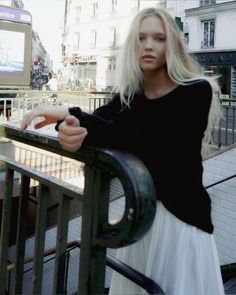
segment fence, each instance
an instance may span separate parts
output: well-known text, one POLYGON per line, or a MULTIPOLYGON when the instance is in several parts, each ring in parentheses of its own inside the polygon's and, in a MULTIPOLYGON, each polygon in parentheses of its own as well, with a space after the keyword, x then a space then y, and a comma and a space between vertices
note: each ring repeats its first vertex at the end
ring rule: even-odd
POLYGON ((213 143, 217 145, 218 147, 231 145, 232 144, 236 143, 236 100, 222 100, 223 116, 224 117, 220 120, 219 125, 214 128, 213 137, 213 143))
MULTIPOLYGON (((40 105, 51 105, 78 106, 83 110, 87 112, 92 112, 97 108, 108 102, 112 95, 110 92, 95 92, 73 91, 68 92, 62 91, 55 92, 57 98, 52 100, 52 92, 35 90, 0 90, 0 95, 10 94, 16 97, 11 99, 4 97, 1 98, 1 107, 2 119, 6 118, 10 121, 18 123, 26 112, 40 105)), ((215 126, 213 133, 213 144, 219 147, 230 145, 236 142, 236 119, 235 114, 236 104, 236 100, 222 99, 222 103, 224 118, 222 118, 218 126, 215 126)))
POLYGON ((32 294, 41 294, 45 235, 46 231, 47 202, 52 188, 59 191, 56 253, 54 266, 53 289, 51 294, 63 294, 66 270, 66 256, 70 201, 74 199, 83 204, 82 226, 78 290, 77 294, 104 294, 104 281, 106 258, 106 247, 114 248, 127 245, 139 239, 151 226, 155 212, 155 197, 154 188, 151 177, 144 165, 136 158, 129 154, 111 150, 95 149, 88 149, 75 153, 66 152, 60 148, 59 144, 55 138, 43 136, 33 132, 22 132, 12 127, 5 127, 5 134, 8 138, 62 155, 83 162, 85 166, 85 186, 83 192, 68 185, 61 185, 60 181, 37 170, 5 157, 1 155, 1 159, 6 164, 5 193, 3 199, 3 204, 0 247, 0 293, 4 294, 6 287, 6 277, 8 266, 7 262, 10 226, 11 220, 16 217, 11 215, 12 195, 15 173, 20 174, 20 188, 19 205, 14 268, 14 278, 11 288, 11 294, 22 294, 23 275, 25 259, 25 246, 27 238, 26 230, 27 222, 27 210, 31 179, 35 179, 39 184, 38 188, 35 233, 35 240, 33 264, 33 279, 32 294), (123 216, 115 225, 110 224, 108 218, 109 188, 110 182, 113 177, 118 177, 122 183, 125 197, 125 207, 123 216))

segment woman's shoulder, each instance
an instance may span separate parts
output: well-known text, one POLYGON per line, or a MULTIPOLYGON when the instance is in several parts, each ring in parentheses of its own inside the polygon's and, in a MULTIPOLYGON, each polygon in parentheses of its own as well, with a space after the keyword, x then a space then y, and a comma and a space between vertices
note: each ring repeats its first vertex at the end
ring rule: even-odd
POLYGON ((119 92, 113 92, 115 93, 111 93, 111 99, 116 101, 119 100, 120 100, 120 96, 119 92))
POLYGON ((196 79, 190 80, 186 82, 186 85, 191 86, 197 88, 211 88, 211 85, 208 79, 207 78, 203 79, 205 78, 200 78, 196 79))
POLYGON ((190 92, 194 95, 195 94, 199 96, 200 94, 204 94, 205 97, 206 95, 210 97, 212 96, 212 88, 211 84, 208 79, 200 78, 201 79, 197 79, 189 81, 186 83, 187 89, 190 92))

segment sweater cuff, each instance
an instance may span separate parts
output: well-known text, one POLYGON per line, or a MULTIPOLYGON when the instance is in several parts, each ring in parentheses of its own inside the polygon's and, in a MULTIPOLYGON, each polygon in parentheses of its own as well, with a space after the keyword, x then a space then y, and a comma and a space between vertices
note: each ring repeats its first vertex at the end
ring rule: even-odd
POLYGON ((55 130, 58 131, 59 125, 65 120, 58 120, 55 127, 55 130))
MULTIPOLYGON (((78 116, 78 113, 82 111, 81 110, 79 107, 71 107, 69 108, 68 109, 69 113, 72 115, 76 116, 76 113, 78 116)), ((64 119, 62 120, 58 120, 55 127, 55 129, 57 132, 60 125, 64 120, 64 119)))
POLYGON ((80 123, 80 126, 85 127, 87 126, 88 122, 88 114, 82 111, 81 108, 77 107, 71 107, 67 110, 69 110, 69 113, 79 119, 80 123))
POLYGON ((68 110, 70 114, 76 117, 78 116, 78 113, 79 115, 82 111, 81 108, 77 107, 69 107, 68 110))

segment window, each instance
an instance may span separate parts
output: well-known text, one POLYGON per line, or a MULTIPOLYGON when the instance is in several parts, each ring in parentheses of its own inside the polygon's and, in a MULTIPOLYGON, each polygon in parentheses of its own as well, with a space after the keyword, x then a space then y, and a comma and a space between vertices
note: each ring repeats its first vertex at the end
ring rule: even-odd
POLYGON ((216 0, 200 0, 200 6, 203 6, 216 4, 216 0))
POLYGON ((134 0, 134 7, 138 8, 139 10, 140 6, 140 0, 134 0))
POLYGON ((202 37, 201 48, 213 48, 214 46, 215 27, 215 20, 209 20, 205 21, 202 21, 202 37))
POLYGON ((82 9, 80 5, 76 6, 76 9, 78 13, 81 13, 81 9, 82 9))
POLYGON ((115 57, 112 57, 108 58, 108 69, 109 71, 117 69, 116 68, 116 58, 115 57))
POLYGON ((76 42, 77 40, 76 44, 76 48, 79 49, 80 41, 80 32, 77 32, 76 35, 76 42))
POLYGON ((92 30, 91 33, 90 46, 91 48, 95 48, 96 46, 97 35, 97 31, 96 30, 92 30))
POLYGON ((232 99, 236 99, 236 66, 233 66, 232 64, 231 71, 231 97, 232 99))
POLYGON ((116 12, 117 10, 117 0, 111 0, 112 2, 112 12, 116 12))
POLYGON ((92 5, 92 16, 96 16, 97 14, 98 6, 98 2, 93 2, 92 5))
POLYGON ((109 46, 111 47, 116 45, 116 27, 111 27, 110 30, 108 38, 108 46, 109 46))
POLYGON ((81 6, 76 6, 75 9, 76 7, 76 12, 75 23, 78 24, 80 23, 81 11, 81 6))
POLYGON ((156 5, 159 9, 159 7, 162 8, 166 9, 167 7, 167 1, 165 0, 159 0, 156 5))

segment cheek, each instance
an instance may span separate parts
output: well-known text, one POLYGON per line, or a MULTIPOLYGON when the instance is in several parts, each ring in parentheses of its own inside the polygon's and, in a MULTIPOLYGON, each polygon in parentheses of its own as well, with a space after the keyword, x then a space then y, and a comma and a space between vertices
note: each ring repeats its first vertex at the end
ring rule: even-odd
POLYGON ((138 49, 139 55, 140 56, 141 55, 144 49, 144 47, 142 43, 139 45, 139 51, 138 49))
POLYGON ((140 44, 139 50, 137 52, 138 59, 139 61, 143 53, 143 48, 140 44))
POLYGON ((159 52, 159 56, 162 56, 160 57, 165 58, 166 50, 165 46, 161 46, 163 47, 159 47, 159 49, 157 51, 159 52))

